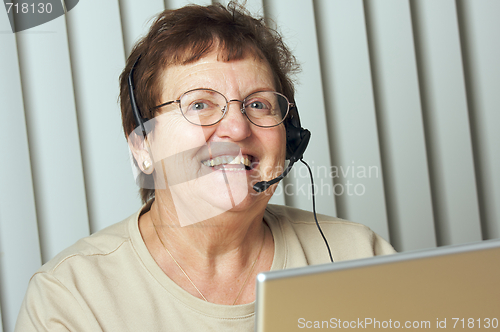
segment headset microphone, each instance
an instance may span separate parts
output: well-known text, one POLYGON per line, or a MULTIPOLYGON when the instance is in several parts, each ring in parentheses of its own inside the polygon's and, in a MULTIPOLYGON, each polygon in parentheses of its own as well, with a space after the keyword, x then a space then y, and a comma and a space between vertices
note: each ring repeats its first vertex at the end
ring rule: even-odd
POLYGON ((262 192, 266 190, 270 186, 278 182, 284 178, 289 172, 293 166, 295 162, 303 158, 303 154, 306 149, 310 139, 311 134, 309 130, 300 128, 300 138, 301 136, 300 142, 293 153, 289 158, 290 162, 286 169, 282 173, 282 174, 275 178, 269 181, 262 181, 255 184, 252 188, 257 192, 262 192))

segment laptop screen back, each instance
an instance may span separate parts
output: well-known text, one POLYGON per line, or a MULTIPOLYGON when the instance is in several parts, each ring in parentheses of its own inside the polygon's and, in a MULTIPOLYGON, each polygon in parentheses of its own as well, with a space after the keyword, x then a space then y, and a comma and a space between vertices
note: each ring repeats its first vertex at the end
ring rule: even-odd
POLYGON ((257 281, 256 332, 299 331, 306 329, 397 329, 401 328, 426 329, 466 329, 471 330, 500 328, 500 240, 492 240, 479 243, 384 256, 259 274, 257 281))

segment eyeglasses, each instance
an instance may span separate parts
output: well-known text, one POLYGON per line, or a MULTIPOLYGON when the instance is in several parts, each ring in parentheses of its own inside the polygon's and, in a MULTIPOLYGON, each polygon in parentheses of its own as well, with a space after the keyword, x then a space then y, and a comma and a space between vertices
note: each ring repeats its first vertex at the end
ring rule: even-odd
POLYGON ((187 121, 193 124, 201 126, 210 126, 216 124, 222 120, 228 111, 229 102, 238 102, 242 103, 240 110, 248 119, 254 125, 267 128, 276 126, 282 123, 286 117, 291 106, 293 106, 284 95, 273 91, 261 91, 253 93, 242 100, 228 100, 222 93, 209 89, 200 88, 188 91, 182 94, 178 100, 170 101, 154 107, 151 109, 157 109, 175 103, 179 103, 179 108, 182 114, 187 121))

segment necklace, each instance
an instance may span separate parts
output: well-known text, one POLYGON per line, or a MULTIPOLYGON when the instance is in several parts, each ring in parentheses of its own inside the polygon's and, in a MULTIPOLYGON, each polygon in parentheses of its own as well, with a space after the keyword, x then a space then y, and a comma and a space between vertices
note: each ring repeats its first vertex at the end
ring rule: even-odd
MULTIPOLYGON (((170 252, 160 237, 158 231, 154 222, 152 221, 156 234, 162 245, 177 266, 188 280, 191 284, 205 301, 208 302, 206 298, 196 285, 194 283, 170 252)), ((238 294, 232 305, 235 305, 240 296, 252 273, 259 258, 264 245, 266 232, 264 227, 263 240, 258 254, 252 265, 251 269, 238 293, 238 294)))

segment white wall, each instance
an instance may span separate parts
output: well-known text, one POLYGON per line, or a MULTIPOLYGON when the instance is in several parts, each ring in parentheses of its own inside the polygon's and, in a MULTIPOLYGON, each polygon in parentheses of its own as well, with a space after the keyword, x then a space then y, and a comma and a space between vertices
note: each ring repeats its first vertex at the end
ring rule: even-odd
MULTIPOLYGON (((500 149, 495 148, 500 140, 500 61, 500 2, 495 0, 317 0, 247 0, 250 12, 263 14, 277 25, 303 68, 297 79, 297 102, 303 126, 312 131, 312 138, 304 159, 312 166, 318 193, 316 211, 366 224, 387 239, 400 251, 500 238, 500 149)), ((188 1, 84 0, 65 16, 24 32, 13 34, 5 14, 0 8, 0 110, 2 122, 0 156, 0 302, 3 331, 12 331, 29 278, 41 264, 78 239, 123 219, 138 209, 140 202, 130 166, 129 153, 121 128, 118 103, 118 76, 135 41, 146 32, 153 16, 165 8, 177 8, 188 1)), ((296 164, 291 176, 282 183, 272 202, 312 210, 308 175, 304 166, 296 164)))

